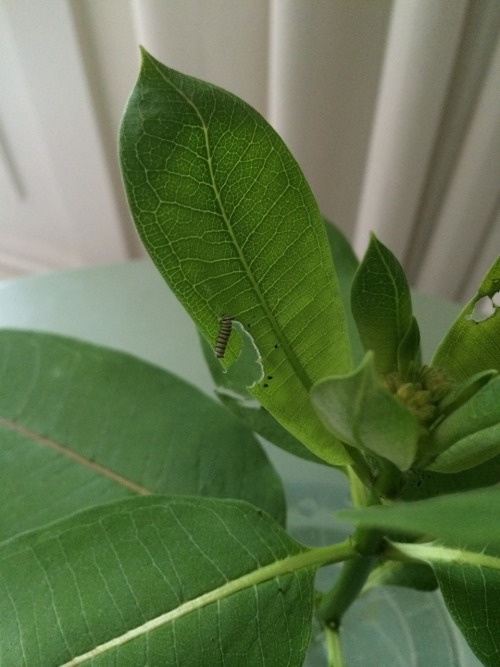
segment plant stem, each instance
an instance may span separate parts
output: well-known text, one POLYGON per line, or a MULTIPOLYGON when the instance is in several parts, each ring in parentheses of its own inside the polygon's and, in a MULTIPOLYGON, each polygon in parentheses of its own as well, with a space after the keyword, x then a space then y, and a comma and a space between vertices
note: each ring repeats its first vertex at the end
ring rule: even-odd
MULTIPOLYGON (((341 571, 332 589, 323 596, 317 610, 318 616, 328 628, 337 629, 345 612, 358 596, 377 561, 384 544, 384 533, 377 529, 362 527, 358 527, 352 537, 353 544, 357 554, 354 558, 344 563, 341 571)), ((383 466, 375 482, 374 489, 368 498, 366 504, 380 504, 380 497, 390 497, 395 495, 400 483, 401 473, 394 465, 387 461, 385 466, 383 466)), ((355 503, 362 499, 362 495, 356 489, 351 486, 351 492, 355 503)))
POLYGON ((347 465, 347 472, 348 476, 351 495, 351 500, 354 507, 359 507, 366 506, 367 502, 367 496, 368 490, 367 488, 360 479, 353 468, 353 467, 347 465))
POLYGON ((325 631, 326 639, 326 643, 328 666, 331 667, 344 667, 345 665, 343 658, 340 639, 338 630, 334 630, 327 627, 325 631))
POLYGON ((358 555, 345 563, 332 589, 324 595, 318 608, 318 615, 329 628, 335 629, 339 627, 343 614, 357 597, 364 585, 371 571, 377 560, 377 555, 383 543, 383 536, 380 531, 371 529, 357 529, 352 538, 358 555))
POLYGON ((389 461, 381 461, 383 464, 373 486, 373 491, 381 498, 392 498, 397 495, 401 479, 401 473, 398 468, 389 461))

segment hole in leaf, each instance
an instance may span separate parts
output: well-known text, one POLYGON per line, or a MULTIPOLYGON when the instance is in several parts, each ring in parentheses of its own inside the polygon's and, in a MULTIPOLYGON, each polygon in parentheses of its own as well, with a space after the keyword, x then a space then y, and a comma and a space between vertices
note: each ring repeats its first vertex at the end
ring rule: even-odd
POLYGON ((500 291, 495 293, 492 297, 486 296, 482 297, 475 303, 474 308, 471 314, 466 317, 468 319, 478 323, 490 318, 494 315, 497 307, 500 307, 500 291))

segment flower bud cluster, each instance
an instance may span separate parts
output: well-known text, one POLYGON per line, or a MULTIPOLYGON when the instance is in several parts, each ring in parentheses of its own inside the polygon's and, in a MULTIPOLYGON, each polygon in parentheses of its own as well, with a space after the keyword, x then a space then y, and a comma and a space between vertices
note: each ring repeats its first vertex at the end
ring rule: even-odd
POLYGON ((410 409, 417 419, 422 429, 421 437, 427 436, 431 425, 439 415, 439 404, 453 386, 453 382, 445 372, 438 368, 424 366, 412 373, 411 382, 399 372, 390 373, 384 377, 385 387, 410 409))

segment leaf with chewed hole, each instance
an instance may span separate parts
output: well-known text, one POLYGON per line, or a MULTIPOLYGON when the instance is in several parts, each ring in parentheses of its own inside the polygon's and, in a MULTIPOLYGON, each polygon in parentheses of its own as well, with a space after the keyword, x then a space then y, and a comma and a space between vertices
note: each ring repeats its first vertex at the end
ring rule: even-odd
POLYGON ((432 361, 432 365, 446 370, 454 380, 459 382, 479 372, 491 369, 500 370, 500 309, 494 303, 500 290, 500 257, 498 257, 484 277, 476 294, 466 305, 458 316, 439 346, 432 361), (476 304, 486 297, 491 303, 491 312, 488 317, 480 318, 475 310, 476 304))
MULTIPOLYGON (((120 147, 121 167, 129 203, 139 234, 157 267, 185 307, 206 339, 213 344, 218 334, 220 315, 227 314, 247 328, 258 350, 264 370, 264 380, 250 389, 254 397, 286 428, 318 457, 339 466, 351 462, 345 448, 322 424, 309 403, 309 389, 316 380, 326 375, 347 372, 351 365, 350 346, 344 309, 320 211, 299 167, 278 135, 256 111, 233 95, 217 87, 169 69, 143 50, 140 76, 129 101, 121 126, 120 147)), ((241 347, 240 335, 232 331, 223 363, 226 367, 233 363, 241 347)))

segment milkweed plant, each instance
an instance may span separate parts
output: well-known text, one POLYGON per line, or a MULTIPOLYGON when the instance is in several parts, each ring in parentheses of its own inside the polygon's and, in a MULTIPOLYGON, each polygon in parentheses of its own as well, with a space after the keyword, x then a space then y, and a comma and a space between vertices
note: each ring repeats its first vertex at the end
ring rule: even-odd
POLYGON ((72 665, 239 666, 500 665, 500 257, 494 264, 428 361, 421 358, 420 334, 405 273, 395 256, 373 235, 360 263, 342 234, 322 216, 301 170, 280 137, 254 109, 229 92, 166 67, 143 50, 140 75, 126 107, 120 131, 120 164, 129 205, 139 236, 157 268, 195 324, 215 387, 216 401, 170 373, 124 353, 49 334, 7 331, 0 332, 2 457, 6 461, 0 559, 0 663, 3 667, 72 665), (332 485, 349 489, 350 505, 324 507, 327 518, 346 529, 338 540, 311 545, 287 531, 285 497, 281 480, 258 436, 287 452, 289 461, 302 459, 332 485), (387 640, 381 592, 396 590, 406 594, 395 625, 402 639, 387 640), (35 468, 52 481, 49 499, 29 472, 35 468), (417 602, 430 596, 441 604, 439 620, 417 602), (369 649, 362 642, 371 625, 369 649))

